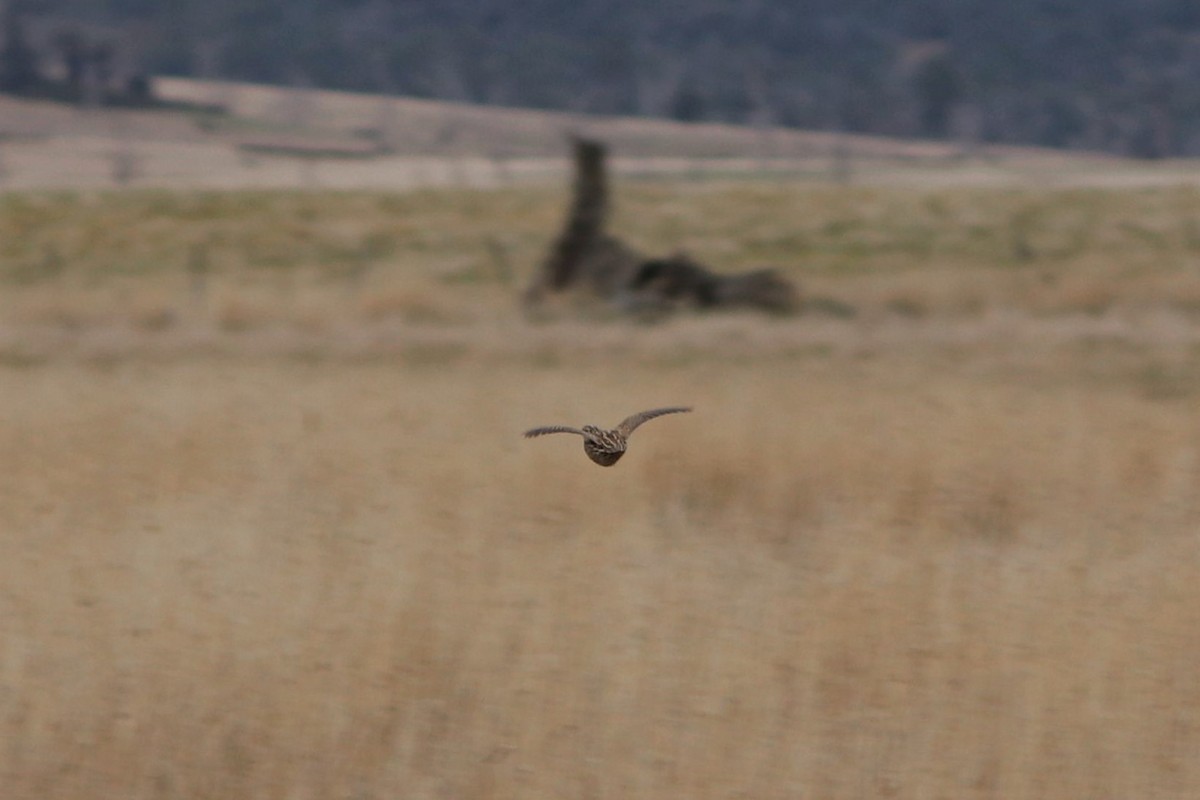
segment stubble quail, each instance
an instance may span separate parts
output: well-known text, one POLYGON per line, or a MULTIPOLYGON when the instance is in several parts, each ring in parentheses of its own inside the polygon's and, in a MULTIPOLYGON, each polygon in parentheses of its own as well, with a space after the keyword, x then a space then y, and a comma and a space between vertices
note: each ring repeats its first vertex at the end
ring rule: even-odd
POLYGON ((527 439, 552 433, 573 433, 584 437, 584 451, 592 461, 602 466, 612 466, 625 454, 630 436, 635 429, 648 420, 668 414, 691 412, 691 407, 664 407, 640 412, 626 418, 613 429, 604 429, 591 425, 585 425, 580 428, 560 425, 547 426, 530 429, 523 434, 527 439))

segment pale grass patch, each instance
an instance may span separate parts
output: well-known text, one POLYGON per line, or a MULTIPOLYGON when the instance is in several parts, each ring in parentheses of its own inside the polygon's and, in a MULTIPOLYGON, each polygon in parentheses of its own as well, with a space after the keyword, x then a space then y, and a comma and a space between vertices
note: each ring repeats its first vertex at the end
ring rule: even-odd
POLYGON ((0 503, 3 639, 0 767, 7 797, 564 797, 958 797, 1184 796, 1199 780, 1200 691, 1194 678, 1200 610, 1195 539, 1200 523, 1200 426, 1191 403, 1151 401, 1127 385, 1087 388, 1063 374, 1013 382, 965 376, 935 360, 755 362, 706 359, 670 367, 603 355, 561 367, 471 362, 451 370, 364 364, 209 361, 10 370, 0 401, 0 446, 13 453, 0 503), (647 423, 624 460, 609 470, 591 465, 574 437, 522 440, 525 427, 554 421, 613 423, 637 406, 693 402, 696 412, 647 423))
POLYGON ((291 318, 293 309, 290 297, 266 289, 243 286, 235 287, 226 286, 217 292, 213 302, 213 320, 220 330, 229 333, 244 333, 285 322, 291 318))
POLYGON ((883 313, 913 319, 940 318, 975 318, 983 314, 986 309, 1004 305, 1009 286, 1014 282, 1011 277, 983 272, 939 269, 935 270, 919 270, 857 279, 860 309, 873 317, 883 313))
POLYGON ((1026 301, 1033 312, 1044 314, 1065 314, 1078 313, 1094 316, 1103 315, 1129 295, 1123 281, 1106 271, 1081 271, 1050 277, 1031 287, 1026 301))
POLYGON ((1141 290, 1137 292, 1137 298, 1143 306, 1150 307, 1160 304, 1194 316, 1200 316, 1200 260, 1176 271, 1152 276, 1146 279, 1141 290))
POLYGON ((244 298, 238 297, 231 297, 220 303, 217 313, 217 322, 220 328, 228 332, 243 332, 266 324, 271 312, 263 305, 253 303, 244 298))
POLYGON ((152 290, 138 293, 127 301, 129 321, 137 328, 150 333, 162 332, 174 326, 179 321, 179 312, 177 308, 177 298, 172 298, 164 292, 152 290))
POLYGON ((78 331, 97 324, 109 318, 109 310, 98 306, 96 300, 80 290, 59 286, 52 289, 41 287, 23 292, 17 297, 11 297, 6 304, 6 318, 22 325, 49 326, 69 331, 78 331))
POLYGON ((366 289, 358 303, 363 318, 373 323, 396 319, 411 323, 448 323, 460 318, 460 312, 447 302, 446 293, 429 286, 413 285, 393 286, 366 289))
POLYGON ((302 334, 329 336, 331 331, 354 320, 353 297, 349 292, 334 291, 324 282, 306 277, 293 285, 281 300, 278 312, 291 327, 302 334))

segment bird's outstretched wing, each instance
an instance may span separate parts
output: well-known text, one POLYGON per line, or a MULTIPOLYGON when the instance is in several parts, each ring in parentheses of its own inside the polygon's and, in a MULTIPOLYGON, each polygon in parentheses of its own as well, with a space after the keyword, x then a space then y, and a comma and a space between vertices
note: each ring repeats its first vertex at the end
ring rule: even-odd
POLYGON ((547 426, 530 429, 524 433, 524 438, 530 438, 553 433, 571 433, 580 435, 584 435, 582 431, 578 429, 568 426, 556 425, 554 426, 547 426))
POLYGON ((692 411, 691 407, 667 407, 644 411, 633 415, 625 419, 617 426, 617 430, 625 436, 629 436, 636 428, 645 422, 656 417, 668 414, 677 413, 683 413, 692 411))

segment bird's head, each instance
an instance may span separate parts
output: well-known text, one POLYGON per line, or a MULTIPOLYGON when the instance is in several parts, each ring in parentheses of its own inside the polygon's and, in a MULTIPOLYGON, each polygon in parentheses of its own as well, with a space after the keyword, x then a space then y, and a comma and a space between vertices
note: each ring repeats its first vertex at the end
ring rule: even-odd
POLYGON ((581 429, 585 436, 592 438, 599 436, 603 431, 595 425, 584 425, 581 429))

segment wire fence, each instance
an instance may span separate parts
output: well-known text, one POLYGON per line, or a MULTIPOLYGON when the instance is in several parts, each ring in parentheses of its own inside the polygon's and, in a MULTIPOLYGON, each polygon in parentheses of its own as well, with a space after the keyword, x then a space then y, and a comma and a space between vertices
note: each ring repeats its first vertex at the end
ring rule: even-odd
MULTIPOLYGON (((199 141, 191 142, 79 135, 0 139, 0 190, 120 188, 124 187, 220 189, 345 189, 403 190, 444 187, 487 189, 560 182, 569 178, 570 163, 566 157, 462 155, 426 155, 340 152, 287 146, 247 146, 199 141)), ((686 158, 654 157, 613 159, 616 176, 632 180, 705 180, 726 179, 851 181, 854 173, 854 158, 843 152, 805 158, 686 158)))
POLYGON ((568 135, 582 135, 611 145, 610 167, 617 178, 660 180, 780 180, 831 183, 1068 184, 1182 182, 1200 183, 1200 167, 1183 168, 1175 161, 1158 175, 1143 162, 1130 164, 1111 157, 980 145, 973 135, 950 141, 917 141, 762 126, 758 128, 625 118, 593 118, 569 113, 490 108, 416 99, 160 78, 155 90, 176 107, 158 110, 72 107, 30 103, 0 97, 0 191, 138 187, 182 189, 356 189, 396 191, 441 187, 489 189, 569 180, 568 135))

